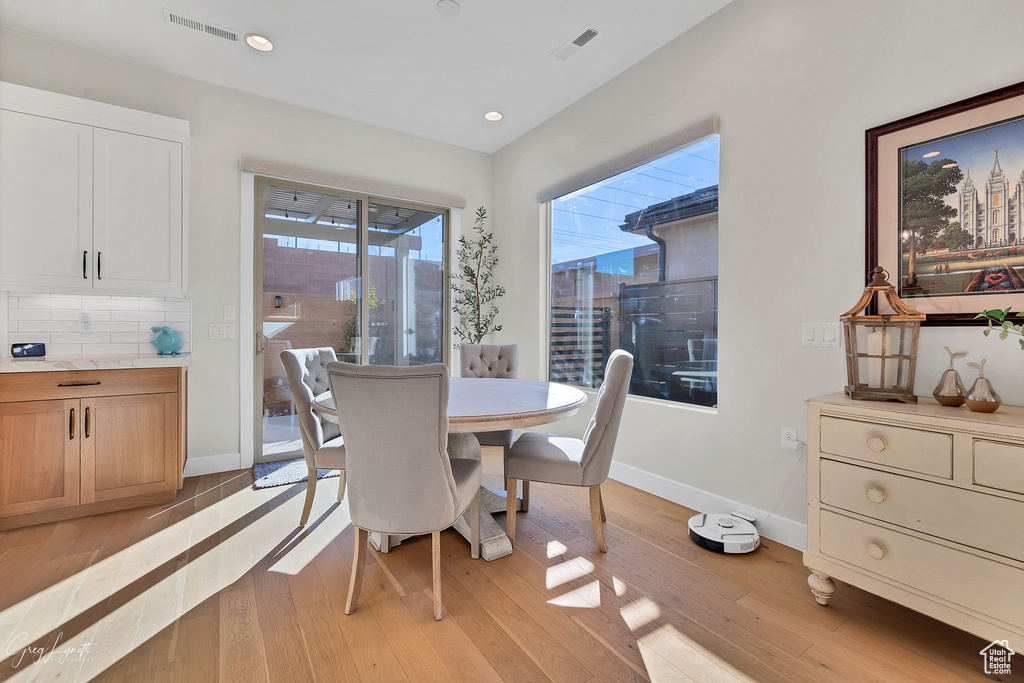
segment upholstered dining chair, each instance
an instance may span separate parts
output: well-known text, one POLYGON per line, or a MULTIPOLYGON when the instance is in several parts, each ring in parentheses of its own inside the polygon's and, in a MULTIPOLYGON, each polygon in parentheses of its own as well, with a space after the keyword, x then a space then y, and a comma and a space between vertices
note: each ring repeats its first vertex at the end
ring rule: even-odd
MULTIPOLYGON (((491 378, 518 379, 518 370, 519 345, 515 344, 508 345, 462 344, 460 348, 461 366, 461 378, 491 378)), ((514 439, 514 430, 509 429, 477 433, 475 435, 481 446, 502 447, 503 457, 507 455, 514 439)), ((524 502, 528 496, 528 492, 524 492, 524 502)))
POLYGON ((356 533, 349 592, 344 612, 349 615, 356 609, 365 563, 369 531, 385 534, 432 534, 434 618, 442 619, 440 572, 440 533, 470 509, 472 558, 480 557, 480 488, 482 472, 478 445, 470 438, 476 457, 449 457, 448 413, 449 373, 444 363, 409 367, 356 365, 336 361, 328 365, 328 379, 345 439, 349 480, 349 511, 356 533))
POLYGON ((289 349, 281 352, 280 357, 287 376, 299 423, 304 456, 308 470, 307 492, 299 526, 304 526, 308 520, 314 498, 317 480, 317 469, 340 469, 337 501, 343 501, 346 485, 346 452, 339 426, 324 419, 312 407, 314 396, 328 391, 327 364, 337 360, 333 348, 313 348, 309 349, 289 349))
MULTIPOLYGON (((582 440, 535 432, 525 432, 515 441, 506 458, 507 491, 516 491, 517 480, 542 482, 589 488, 591 515, 598 548, 602 553, 607 551, 602 525, 606 520, 600 486, 608 476, 618 430, 632 372, 633 356, 620 349, 613 352, 607 364, 603 382, 598 392, 595 410, 582 440)), ((516 513, 515 497, 510 495, 507 504, 507 535, 514 545, 516 513)))

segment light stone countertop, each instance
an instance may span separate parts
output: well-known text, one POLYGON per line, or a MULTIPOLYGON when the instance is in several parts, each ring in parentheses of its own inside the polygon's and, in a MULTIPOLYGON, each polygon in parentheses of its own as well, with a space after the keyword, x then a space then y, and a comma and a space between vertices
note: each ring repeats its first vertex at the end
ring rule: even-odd
POLYGON ((0 373, 35 372, 148 368, 173 367, 186 367, 190 365, 191 353, 184 353, 179 355, 165 356, 153 354, 131 354, 80 356, 54 356, 50 357, 17 359, 8 357, 0 358, 0 373))

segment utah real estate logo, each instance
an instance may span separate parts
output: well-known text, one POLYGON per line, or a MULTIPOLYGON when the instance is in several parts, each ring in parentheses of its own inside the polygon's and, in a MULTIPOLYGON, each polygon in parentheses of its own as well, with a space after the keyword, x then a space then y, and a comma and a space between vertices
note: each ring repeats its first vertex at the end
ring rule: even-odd
POLYGON ((984 673, 992 675, 997 674, 1002 674, 1009 675, 1011 672, 1011 664, 1010 659, 1015 653, 1009 646, 1008 640, 996 640, 991 643, 980 651, 984 664, 984 673))

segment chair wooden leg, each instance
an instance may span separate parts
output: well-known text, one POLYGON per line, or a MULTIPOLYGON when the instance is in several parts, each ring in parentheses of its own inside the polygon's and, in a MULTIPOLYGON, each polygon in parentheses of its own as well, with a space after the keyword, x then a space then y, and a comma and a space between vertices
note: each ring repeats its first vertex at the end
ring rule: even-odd
POLYGON ((480 545, 481 541, 480 524, 480 495, 478 491, 472 502, 470 507, 471 555, 472 559, 478 559, 480 556, 480 545))
POLYGON ((594 486, 590 488, 590 504, 593 527, 598 548, 601 552, 607 552, 607 547, 604 536, 602 524, 600 486, 594 486))
POLYGON ((310 514, 315 493, 317 478, 317 468, 308 468, 308 476, 306 496, 299 526, 301 527, 306 525, 310 514))
POLYGON ((527 480, 523 480, 522 485, 523 490, 521 510, 524 513, 528 511, 529 505, 529 494, 530 482, 527 480))
POLYGON ((338 495, 337 500, 340 504, 344 499, 345 492, 346 486, 346 470, 340 470, 340 474, 338 480, 338 495))
POLYGON ((367 552, 368 532, 364 529, 355 526, 355 541, 351 571, 349 591, 345 609, 345 614, 352 614, 357 605, 365 564, 367 552))
POLYGON ((432 543, 433 587, 434 618, 438 621, 442 619, 441 584, 441 531, 434 531, 432 534, 432 543))
POLYGON ((503 453, 502 461, 503 465, 503 485, 507 487, 507 458, 510 447, 504 446, 502 447, 503 453))
POLYGON ((508 478, 506 496, 507 501, 506 512, 506 532, 509 539, 513 546, 515 541, 516 503, 516 496, 518 480, 513 478, 508 478))
POLYGON ((598 486, 598 498, 600 505, 601 521, 606 522, 607 520, 605 510, 603 503, 603 497, 601 493, 600 486, 598 486))

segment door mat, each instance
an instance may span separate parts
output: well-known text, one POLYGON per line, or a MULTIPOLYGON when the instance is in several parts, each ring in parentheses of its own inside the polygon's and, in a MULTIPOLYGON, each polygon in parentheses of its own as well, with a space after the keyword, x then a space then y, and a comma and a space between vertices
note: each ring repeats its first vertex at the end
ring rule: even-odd
MULTIPOLYGON (((289 460, 254 464, 254 488, 259 489, 307 481, 308 469, 304 458, 296 458, 289 460)), ((340 471, 336 469, 317 469, 317 479, 339 476, 340 471)))

